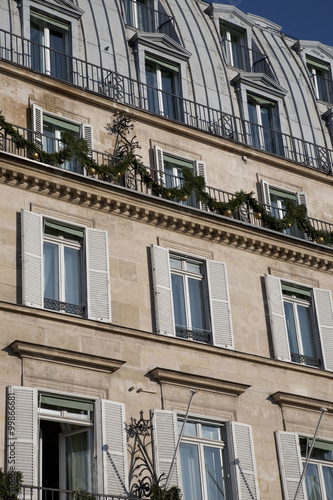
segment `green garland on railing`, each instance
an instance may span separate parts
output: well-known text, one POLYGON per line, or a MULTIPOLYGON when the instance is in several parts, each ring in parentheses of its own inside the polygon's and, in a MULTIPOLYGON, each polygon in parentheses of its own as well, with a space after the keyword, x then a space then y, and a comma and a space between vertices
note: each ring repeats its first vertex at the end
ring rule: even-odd
MULTIPOLYGON (((153 194, 170 200, 186 202, 194 192, 197 200, 207 206, 211 212, 230 217, 243 208, 245 221, 247 214, 246 209, 253 211, 253 215, 259 226, 262 220, 262 226, 275 231, 282 232, 296 225, 300 232, 306 234, 309 240, 322 244, 333 246, 333 232, 328 232, 317 230, 312 226, 308 218, 305 205, 297 206, 289 199, 286 203, 286 214, 284 218, 276 218, 257 201, 252 192, 248 194, 242 190, 235 193, 230 201, 226 203, 218 201, 205 191, 205 179, 201 176, 194 176, 189 168, 183 167, 183 184, 178 188, 167 188, 154 179, 134 150, 139 147, 136 142, 126 140, 128 148, 124 144, 117 150, 121 150, 122 154, 113 164, 98 165, 89 155, 88 143, 83 139, 77 138, 70 132, 63 132, 62 137, 63 148, 58 152, 51 154, 45 152, 34 143, 27 140, 0 114, 0 127, 11 136, 13 142, 18 148, 25 149, 31 158, 53 166, 60 166, 74 156, 91 177, 97 177, 110 182, 116 182, 131 166, 147 187, 151 188, 153 194)), ((128 129, 133 128, 129 124, 130 120, 126 119, 128 129)), ((108 125, 108 129, 112 131, 114 127, 108 125)), ((124 121, 124 117, 117 119, 124 121)))

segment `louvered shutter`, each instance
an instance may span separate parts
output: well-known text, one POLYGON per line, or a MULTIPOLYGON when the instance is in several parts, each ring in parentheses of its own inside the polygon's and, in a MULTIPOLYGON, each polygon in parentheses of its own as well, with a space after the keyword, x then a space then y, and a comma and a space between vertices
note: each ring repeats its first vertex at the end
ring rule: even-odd
MULTIPOLYGON (((164 484, 168 476, 176 447, 178 438, 176 414, 174 412, 165 410, 154 410, 152 418, 153 430, 154 460, 157 479, 163 474, 162 485, 164 484)), ((180 469, 179 464, 179 453, 174 462, 170 477, 168 484, 168 488, 179 485, 179 473, 180 469)))
POLYGON ((262 179, 261 181, 262 195, 263 202, 267 205, 266 210, 270 212, 271 201, 270 197, 269 184, 268 182, 262 179))
MULTIPOLYGON (((206 184, 206 171, 205 162, 201 161, 196 161, 195 164, 196 175, 198 176, 202 176, 204 179, 206 184)), ((200 208, 205 211, 208 211, 208 208, 206 204, 201 202, 200 203, 200 208)), ((205 190, 206 192, 206 187, 205 190)))
POLYGON ((287 328, 286 324, 280 279, 269 275, 265 275, 265 281, 268 304, 269 314, 275 358, 291 362, 291 357, 288 338, 287 328))
POLYGON ((82 135, 83 139, 85 139, 88 145, 88 154, 91 158, 92 153, 91 152, 93 148, 93 129, 92 125, 88 124, 83 124, 82 127, 82 135))
POLYGON ((237 490, 237 495, 233 493, 233 498, 237 498, 237 500, 259 500, 259 489, 257 479, 257 474, 254 453, 252 430, 249 425, 236 422, 227 422, 226 426, 228 435, 228 448, 230 460, 230 465, 231 475, 233 482, 233 488, 237 490))
MULTIPOLYGON (((280 473, 284 498, 284 500, 294 500, 297 488, 300 480, 303 467, 299 449, 299 439, 297 434, 290 432, 283 432, 277 431, 275 434, 278 452, 280 473)), ((296 500, 306 500, 306 496, 302 483, 296 500)))
POLYGON ((155 152, 155 167, 157 171, 158 181, 160 184, 164 186, 165 184, 164 168, 163 151, 161 148, 155 145, 154 154, 155 152))
POLYGON ((109 268, 108 245, 108 237, 107 232, 94 229, 86 228, 86 258, 87 280, 87 296, 88 318, 99 321, 107 322, 111 322, 110 286, 109 281, 109 268))
POLYGON ((157 332, 158 333, 166 335, 175 335, 175 330, 173 306, 171 280, 169 256, 169 251, 165 248, 153 245, 151 247, 151 255, 152 271, 154 294, 155 316, 157 332))
POLYGON ((34 104, 32 106, 32 119, 33 131, 35 132, 34 137, 34 141, 36 145, 37 146, 41 149, 42 149, 42 145, 43 123, 43 109, 38 106, 34 104))
POLYGON ((35 307, 43 307, 43 248, 42 225, 42 217, 38 214, 28 211, 22 210, 21 223, 22 221, 22 301, 24 305, 35 307))
POLYGON ((126 437, 125 414, 125 408, 124 404, 101 399, 100 403, 101 407, 102 459, 104 490, 104 495, 126 495, 128 491, 128 471, 127 460, 126 437))
POLYGON ((297 200, 298 205, 302 205, 306 207, 308 211, 307 196, 305 192, 296 192, 297 200))
POLYGON ((209 294, 211 325, 214 345, 233 349, 234 347, 232 326, 230 305, 227 278, 226 264, 217 261, 207 260, 207 267, 209 294))
MULTIPOLYGON (((23 472, 23 485, 38 486, 38 394, 36 388, 9 386, 7 392, 7 461, 7 471, 14 470, 23 472)), ((31 498, 29 490, 25 494, 25 498, 31 498)))
POLYGON ((330 291, 321 289, 314 289, 313 291, 315 302, 315 306, 317 318, 318 328, 321 344, 324 366, 326 370, 333 371, 333 312, 331 295, 330 291))

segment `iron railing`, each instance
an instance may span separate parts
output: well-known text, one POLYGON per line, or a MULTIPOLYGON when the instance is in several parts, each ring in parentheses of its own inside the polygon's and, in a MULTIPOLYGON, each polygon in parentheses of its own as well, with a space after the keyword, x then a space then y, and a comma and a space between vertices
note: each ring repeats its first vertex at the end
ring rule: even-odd
MULTIPOLYGON (((45 487, 29 486, 23 485, 21 489, 19 496, 19 500, 83 500, 87 497, 87 493, 83 492, 80 496, 80 493, 74 491, 63 489, 58 489, 45 487)), ((97 493, 90 494, 97 500, 138 500, 131 496, 113 495, 108 495, 97 493)))
POLYGON ((176 336, 180 338, 197 341, 197 342, 201 342, 207 344, 212 344, 212 335, 210 331, 202 330, 195 330, 189 329, 185 327, 176 327, 176 336))
POLYGON ((333 84, 332 79, 330 79, 318 74, 309 74, 310 78, 316 97, 321 100, 329 103, 333 103, 333 84))
POLYGON ((65 302, 63 302, 56 300, 45 298, 44 299, 44 308, 49 310, 61 312, 62 311, 68 314, 71 314, 79 316, 84 316, 84 309, 82 306, 65 302))
POLYGON ((146 3, 139 0, 124 0, 124 15, 126 24, 139 30, 146 32, 162 33, 166 34, 172 38, 176 38, 174 27, 172 23, 173 18, 166 13, 159 10, 155 10, 149 7, 146 3))
POLYGON ((227 64, 236 68, 255 73, 263 73, 271 77, 274 77, 268 63, 268 56, 262 53, 235 42, 226 38, 222 38, 221 42, 225 55, 227 64))
POLYGON ((321 366, 320 360, 317 358, 312 357, 296 353, 291 353, 291 361, 292 361, 299 364, 303 364, 308 366, 319 367, 321 366))
POLYGON ((39 73, 44 73, 56 79, 70 83, 78 87, 101 95, 126 105, 144 110, 232 141, 252 147, 326 173, 332 173, 333 157, 333 150, 323 144, 321 145, 283 133, 281 131, 263 127, 222 111, 182 97, 178 95, 171 94, 124 76, 113 71, 88 62, 56 51, 0 29, 0 57, 5 60, 27 68, 39 73))

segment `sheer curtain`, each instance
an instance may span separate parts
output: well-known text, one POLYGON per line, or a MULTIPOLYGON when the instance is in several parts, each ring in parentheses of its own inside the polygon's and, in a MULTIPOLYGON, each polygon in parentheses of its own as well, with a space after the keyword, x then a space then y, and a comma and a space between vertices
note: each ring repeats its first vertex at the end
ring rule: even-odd
POLYGON ((181 465, 182 475, 183 491, 182 489, 183 496, 183 500, 202 500, 201 485, 199 465, 198 448, 197 446, 193 444, 181 443, 180 448, 181 465))

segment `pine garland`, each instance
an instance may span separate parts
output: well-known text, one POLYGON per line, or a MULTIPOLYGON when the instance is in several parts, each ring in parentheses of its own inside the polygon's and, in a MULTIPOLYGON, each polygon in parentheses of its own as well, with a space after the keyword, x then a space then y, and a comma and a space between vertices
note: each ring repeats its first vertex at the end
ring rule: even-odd
POLYGON ((194 176, 189 168, 182 167, 183 181, 180 187, 167 188, 155 180, 143 164, 140 156, 134 151, 140 147, 134 137, 130 140, 126 137, 133 128, 131 121, 125 114, 120 115, 110 124, 106 127, 111 134, 117 134, 115 150, 117 154, 112 156, 112 162, 107 164, 99 165, 89 156, 88 143, 83 139, 77 138, 70 132, 64 131, 62 135, 62 143, 64 147, 58 152, 51 154, 44 151, 36 144, 25 139, 10 123, 6 122, 0 111, 0 126, 6 134, 10 135, 14 144, 19 148, 26 150, 30 157, 37 152, 37 160, 53 166, 59 166, 75 157, 81 166, 87 170, 87 174, 111 182, 115 182, 131 168, 152 191, 153 195, 172 200, 185 202, 195 192, 196 200, 206 205, 210 211, 222 215, 231 217, 243 208, 247 209, 253 212, 256 219, 261 219, 263 227, 282 233, 295 225, 301 233, 305 233, 309 240, 322 244, 333 246, 333 232, 320 231, 314 228, 307 217, 307 211, 305 205, 297 206, 289 199, 286 203, 285 218, 276 218, 261 204, 255 198, 253 192, 247 193, 242 190, 235 193, 230 201, 226 203, 218 201, 205 191, 205 179, 201 176, 194 176))

